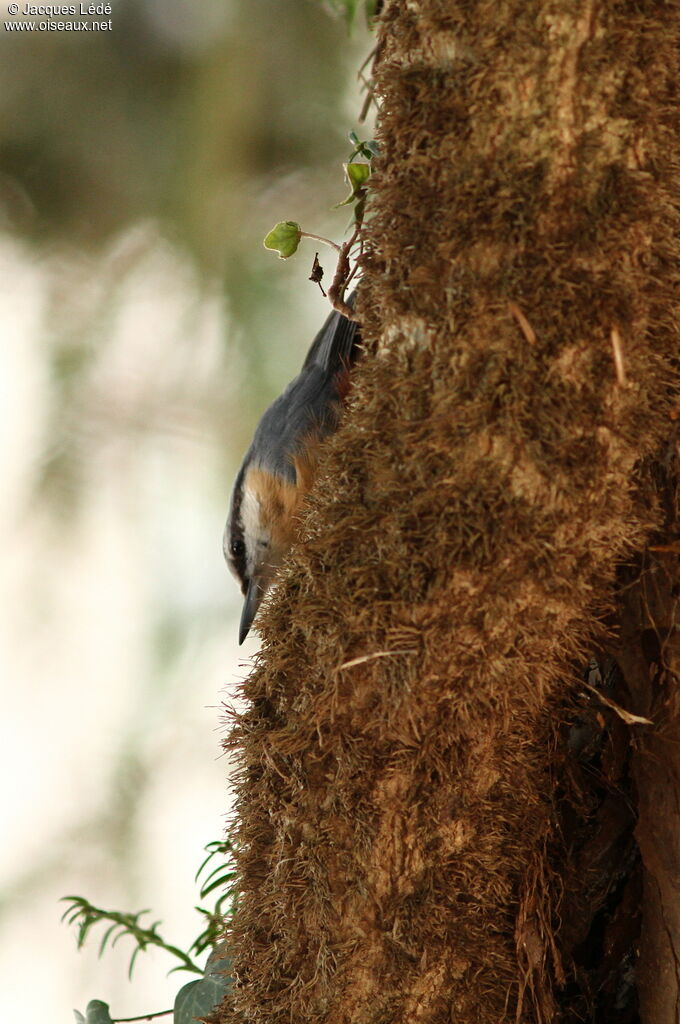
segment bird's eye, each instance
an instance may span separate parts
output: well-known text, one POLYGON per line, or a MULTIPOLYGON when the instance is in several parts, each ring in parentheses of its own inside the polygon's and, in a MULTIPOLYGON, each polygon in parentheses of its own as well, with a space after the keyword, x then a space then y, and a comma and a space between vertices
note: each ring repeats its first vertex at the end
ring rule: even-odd
POLYGON ((244 556, 245 552, 245 545, 243 541, 239 539, 232 541, 230 545, 230 552, 233 558, 240 559, 244 556))

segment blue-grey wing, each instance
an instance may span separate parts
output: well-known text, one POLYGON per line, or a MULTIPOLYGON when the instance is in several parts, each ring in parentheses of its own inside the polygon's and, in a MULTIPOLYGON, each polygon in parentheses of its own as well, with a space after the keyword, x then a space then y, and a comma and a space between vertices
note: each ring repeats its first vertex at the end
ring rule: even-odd
MULTIPOLYGON (((244 463, 253 462, 295 483, 296 475, 293 461, 312 432, 323 438, 337 427, 340 398, 339 386, 354 361, 360 340, 359 325, 333 310, 313 341, 300 373, 264 413, 256 430, 251 447, 246 455, 244 463)), ((353 306, 355 292, 348 301, 353 306)))
POLYGON ((337 375, 313 364, 304 367, 298 375, 264 413, 256 430, 246 461, 252 460, 263 467, 295 483, 296 477, 293 459, 313 432, 322 437, 334 429, 337 422, 339 396, 337 388, 337 375))
MULTIPOLYGON (((319 365, 324 369, 330 369, 334 367, 347 369, 351 366, 356 352, 356 347, 360 340, 358 324, 354 321, 350 321, 340 313, 334 310, 329 315, 311 345, 304 362, 303 369, 313 364, 319 365)), ((349 297, 347 301, 351 308, 355 306, 356 290, 349 297)))

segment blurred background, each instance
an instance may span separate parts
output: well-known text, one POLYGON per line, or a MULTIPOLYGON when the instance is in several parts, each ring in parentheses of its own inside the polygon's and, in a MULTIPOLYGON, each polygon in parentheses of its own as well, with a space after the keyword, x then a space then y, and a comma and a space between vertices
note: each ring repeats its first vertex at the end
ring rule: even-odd
MULTIPOLYGON (((261 239, 278 219, 298 220, 303 228, 341 240, 350 214, 330 207, 346 195, 341 165, 350 153, 349 130, 371 137, 357 122, 364 98, 356 75, 373 42, 360 16, 351 32, 316 0, 112 0, 109 31, 9 31, 4 23, 31 20, 0 2, 0 532, 1 831, 0 856, 0 1021, 66 1022, 93 997, 109 1002, 113 1018, 166 1010, 190 975, 166 973, 173 963, 164 952, 140 954, 131 984, 127 979, 130 940, 97 960, 98 931, 79 953, 74 932, 59 922, 64 894, 84 895, 100 906, 135 911, 149 906, 169 941, 186 948, 201 929, 195 876, 206 843, 222 837, 228 806, 228 763, 220 750, 228 706, 257 646, 256 637, 237 648, 240 595, 222 560, 221 537, 232 479, 260 412, 294 374, 328 307, 309 277, 315 246, 307 242, 288 263, 263 250, 261 239)), ((320 251, 328 282, 334 260, 320 251)))

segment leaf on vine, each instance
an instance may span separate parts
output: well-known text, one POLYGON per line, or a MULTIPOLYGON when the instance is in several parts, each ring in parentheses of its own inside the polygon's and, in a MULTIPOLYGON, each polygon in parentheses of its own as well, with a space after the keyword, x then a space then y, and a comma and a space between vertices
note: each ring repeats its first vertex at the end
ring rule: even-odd
POLYGON ((354 196, 364 186, 371 173, 371 169, 369 164, 353 162, 345 165, 345 171, 350 184, 353 190, 354 196))
POLYGON ((290 221, 278 222, 273 229, 268 233, 264 240, 264 246, 271 250, 278 251, 280 258, 285 259, 291 256, 296 252, 300 242, 302 234, 301 228, 298 223, 290 221))
POLYGON ((74 1015, 76 1020, 76 1024, 112 1024, 112 1020, 110 1016, 108 1003, 98 1000, 91 1000, 87 1005, 85 1017, 78 1011, 74 1009, 74 1015))
POLYGON ((352 143, 354 147, 349 159, 349 165, 354 162, 360 157, 364 159, 370 164, 374 157, 379 156, 379 144, 374 140, 360 140, 355 131, 349 131, 349 139, 352 143))
POLYGON ((208 1016, 222 1000, 231 983, 231 979, 229 975, 230 961, 224 954, 224 944, 220 943, 213 951, 207 960, 204 977, 188 983, 179 990, 174 1004, 173 1024, 195 1024, 195 1020, 208 1016))
POLYGON ((371 173, 370 165, 366 163, 359 163, 352 162, 343 165, 345 172, 346 178, 351 188, 351 191, 347 198, 334 206, 335 209, 351 204, 355 199, 359 198, 366 183, 371 173))

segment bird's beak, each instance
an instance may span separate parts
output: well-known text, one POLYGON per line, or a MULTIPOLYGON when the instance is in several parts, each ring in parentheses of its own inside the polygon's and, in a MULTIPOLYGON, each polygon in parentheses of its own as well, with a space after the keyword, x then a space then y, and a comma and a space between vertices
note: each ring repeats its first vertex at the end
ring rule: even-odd
POLYGON ((239 645, 242 644, 247 636, 265 592, 265 587, 262 586, 259 578, 255 576, 249 581, 241 616, 239 632, 239 645))

